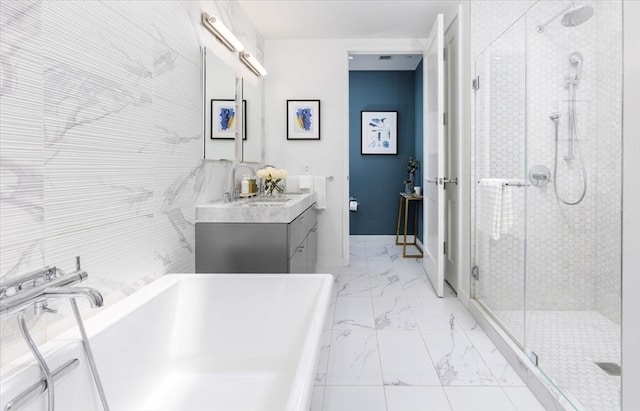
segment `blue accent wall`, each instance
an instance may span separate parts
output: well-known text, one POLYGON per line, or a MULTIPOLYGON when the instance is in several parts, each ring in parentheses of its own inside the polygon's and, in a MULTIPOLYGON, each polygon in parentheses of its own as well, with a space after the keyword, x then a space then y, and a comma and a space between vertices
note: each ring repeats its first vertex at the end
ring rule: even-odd
MULTIPOLYGON (((404 190, 403 182, 407 177, 407 163, 410 156, 422 155, 416 152, 416 127, 418 120, 416 116, 416 75, 414 71, 352 71, 349 75, 349 142, 350 156, 349 177, 350 195, 356 198, 360 204, 358 212, 350 212, 350 235, 394 235, 396 230, 399 193, 404 190), (398 111, 398 155, 361 155, 361 113, 363 111, 398 111)), ((422 111, 420 110, 420 129, 422 129, 422 111)), ((420 88, 420 101, 422 98, 422 89, 420 88)))

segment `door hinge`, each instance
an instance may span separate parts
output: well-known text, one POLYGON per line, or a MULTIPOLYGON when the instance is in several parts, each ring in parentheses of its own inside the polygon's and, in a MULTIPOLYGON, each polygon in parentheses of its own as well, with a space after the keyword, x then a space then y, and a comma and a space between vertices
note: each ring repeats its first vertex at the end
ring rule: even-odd
POLYGON ((531 351, 530 350, 527 354, 528 357, 532 364, 537 367, 539 362, 539 358, 537 354, 535 352, 531 351))
POLYGON ((446 61, 447 59, 447 49, 445 48, 443 48, 443 60, 446 61))
POLYGON ((479 90, 480 86, 480 79, 479 75, 477 76, 472 81, 472 89, 475 91, 479 90))
POLYGON ((443 242, 443 254, 446 255, 447 253, 447 243, 445 242, 443 242))
POLYGON ((443 114, 443 125, 446 126, 447 126, 447 114, 445 111, 443 114))
POLYGON ((479 280, 479 267, 476 265, 474 265, 471 270, 472 278, 477 281, 479 280))

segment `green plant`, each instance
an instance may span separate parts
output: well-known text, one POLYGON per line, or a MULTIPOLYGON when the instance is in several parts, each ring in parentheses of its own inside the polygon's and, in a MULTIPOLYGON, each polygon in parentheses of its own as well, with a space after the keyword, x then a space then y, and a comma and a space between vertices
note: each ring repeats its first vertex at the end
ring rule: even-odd
POLYGON ((409 159, 407 167, 407 171, 409 174, 408 178, 404 180, 403 184, 409 184, 413 183, 413 176, 414 172, 418 169, 420 164, 419 162, 420 161, 415 158, 410 156, 409 159))

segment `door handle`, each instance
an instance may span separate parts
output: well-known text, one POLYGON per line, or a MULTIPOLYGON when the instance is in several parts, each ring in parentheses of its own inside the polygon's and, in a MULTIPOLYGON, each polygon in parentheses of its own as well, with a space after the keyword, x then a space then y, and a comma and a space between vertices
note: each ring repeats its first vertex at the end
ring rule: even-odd
POLYGON ((437 177, 432 179, 430 178, 425 178, 425 182, 429 183, 433 183, 437 185, 438 185, 438 183, 439 179, 437 177))
POLYGON ((443 181, 443 183, 447 183, 458 184, 458 178, 448 179, 450 178, 444 178, 443 181))

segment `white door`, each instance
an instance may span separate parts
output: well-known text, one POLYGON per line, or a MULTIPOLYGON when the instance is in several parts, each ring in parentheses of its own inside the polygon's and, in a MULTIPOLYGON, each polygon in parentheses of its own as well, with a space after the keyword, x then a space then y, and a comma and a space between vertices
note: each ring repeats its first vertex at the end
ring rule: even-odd
POLYGON ((424 221, 423 236, 425 249, 423 263, 429 278, 438 296, 442 298, 444 289, 444 213, 445 209, 443 177, 445 176, 444 147, 444 16, 439 14, 429 36, 423 58, 424 64, 424 119, 424 151, 423 155, 424 163, 424 221))
POLYGON ((444 36, 445 50, 445 104, 447 116, 447 121, 445 125, 445 177, 449 183, 445 182, 445 239, 444 278, 457 293, 459 280, 460 233, 459 226, 459 188, 458 181, 460 137, 459 117, 461 112, 459 89, 460 85, 459 70, 459 61, 460 27, 458 14, 447 28, 444 36))

